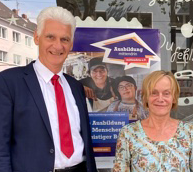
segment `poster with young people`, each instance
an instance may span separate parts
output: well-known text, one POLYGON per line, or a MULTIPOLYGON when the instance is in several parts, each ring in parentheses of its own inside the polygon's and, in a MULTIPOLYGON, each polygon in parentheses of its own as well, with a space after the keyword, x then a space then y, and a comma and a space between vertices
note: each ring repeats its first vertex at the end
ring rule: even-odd
POLYGON ((117 137, 121 128, 129 123, 137 120, 146 118, 148 116, 148 112, 143 108, 141 98, 141 89, 143 78, 152 71, 160 69, 159 43, 160 41, 159 30, 155 29, 142 29, 98 28, 77 28, 74 39, 74 46, 64 65, 65 72, 73 76, 83 84, 87 100, 93 143, 93 147, 97 164, 97 168, 101 171, 111 171, 115 154, 117 137))

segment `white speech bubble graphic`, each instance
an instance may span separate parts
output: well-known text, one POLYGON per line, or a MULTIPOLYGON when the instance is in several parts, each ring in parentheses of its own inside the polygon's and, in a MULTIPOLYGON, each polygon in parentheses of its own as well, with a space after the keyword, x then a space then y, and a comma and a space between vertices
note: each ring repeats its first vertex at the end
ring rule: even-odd
POLYGON ((104 59, 103 57, 103 62, 111 63, 114 64, 125 65, 125 70, 130 69, 135 67, 144 68, 150 68, 150 65, 151 61, 160 61, 160 57, 142 40, 135 32, 132 33, 120 36, 113 38, 98 42, 91 44, 91 45, 99 48, 105 50, 104 59), (142 46, 146 49, 153 54, 149 59, 148 63, 146 63, 146 65, 138 63, 131 63, 127 64, 122 58, 122 60, 118 59, 111 59, 110 60, 109 55, 112 49, 104 46, 112 44, 119 42, 131 39, 134 38, 137 40, 141 46, 142 46))

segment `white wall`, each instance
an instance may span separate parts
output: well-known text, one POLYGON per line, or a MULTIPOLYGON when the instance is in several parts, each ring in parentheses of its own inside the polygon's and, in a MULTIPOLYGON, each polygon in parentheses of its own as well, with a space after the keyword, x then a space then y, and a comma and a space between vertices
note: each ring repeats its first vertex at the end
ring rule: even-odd
POLYGON ((7 28, 7 37, 6 39, 0 38, 0 50, 3 51, 8 52, 7 57, 8 55, 8 62, 3 64, 2 63, 1 61, 0 66, 0 71, 1 71, 7 68, 15 66, 19 66, 13 63, 13 54, 21 55, 21 66, 26 65, 26 57, 30 58, 35 59, 38 57, 38 49, 33 40, 33 32, 19 26, 13 24, 9 25, 9 23, 0 19, 0 26, 7 28), (21 39, 20 43, 17 43, 13 42, 13 31, 17 32, 21 34, 21 39), (25 36, 29 36, 32 37, 32 43, 31 47, 25 45, 25 36))

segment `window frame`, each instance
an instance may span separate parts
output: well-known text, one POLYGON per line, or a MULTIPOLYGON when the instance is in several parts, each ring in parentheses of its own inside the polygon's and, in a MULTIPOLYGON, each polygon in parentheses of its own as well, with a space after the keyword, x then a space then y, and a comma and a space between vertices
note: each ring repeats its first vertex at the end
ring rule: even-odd
POLYGON ((32 37, 31 37, 27 35, 25 35, 25 45, 29 47, 32 47, 32 37))
POLYGON ((32 58, 26 57, 26 65, 30 64, 33 60, 32 58))
POLYGON ((7 33, 8 29, 2 26, 0 26, 0 38, 7 39, 8 37, 8 33, 7 35, 8 31, 7 33), (4 33, 2 32, 5 31, 4 33), (3 36, 4 35, 6 36, 3 36))
POLYGON ((8 62, 8 58, 7 55, 8 53, 4 51, 0 50, 0 62, 8 62))
POLYGON ((13 63, 16 65, 21 65, 21 59, 22 61, 21 56, 22 55, 17 54, 13 54, 13 63))
POLYGON ((21 41, 21 33, 15 31, 14 30, 12 35, 13 37, 13 42, 18 43, 22 42, 21 41))

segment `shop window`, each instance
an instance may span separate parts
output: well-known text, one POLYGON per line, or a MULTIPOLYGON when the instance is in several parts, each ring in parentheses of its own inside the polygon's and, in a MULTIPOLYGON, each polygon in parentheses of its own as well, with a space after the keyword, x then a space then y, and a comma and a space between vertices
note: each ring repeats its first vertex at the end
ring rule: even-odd
POLYGON ((96 21, 98 17, 102 17, 105 21, 107 20, 107 16, 106 12, 101 11, 96 11, 95 14, 96 21))
POLYGON ((184 24, 189 22, 190 20, 190 19, 189 15, 183 14, 185 15, 176 15, 176 21, 177 19, 176 23, 176 26, 179 28, 184 24))
POLYGON ((152 13, 134 13, 130 12, 126 14, 126 17, 128 21, 131 21, 134 17, 138 19, 138 20, 142 25, 143 27, 152 28, 152 13))

